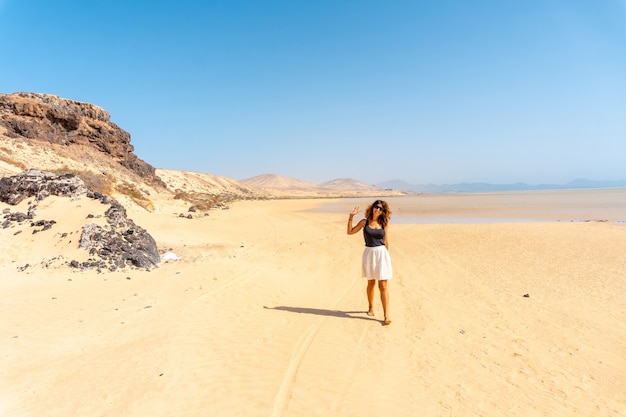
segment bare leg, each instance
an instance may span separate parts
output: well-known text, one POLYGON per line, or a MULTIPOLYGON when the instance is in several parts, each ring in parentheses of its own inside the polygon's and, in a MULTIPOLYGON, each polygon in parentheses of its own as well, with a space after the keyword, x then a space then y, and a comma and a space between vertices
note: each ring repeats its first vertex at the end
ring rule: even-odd
POLYGON ((368 310, 367 315, 370 316, 374 316, 374 309, 373 305, 374 297, 375 285, 376 281, 374 280, 368 280, 367 289, 368 306, 368 310))
POLYGON ((378 282, 381 300, 383 306, 384 316, 384 324, 387 325, 391 323, 391 320, 389 314, 389 297, 387 289, 387 280, 379 280, 378 282))

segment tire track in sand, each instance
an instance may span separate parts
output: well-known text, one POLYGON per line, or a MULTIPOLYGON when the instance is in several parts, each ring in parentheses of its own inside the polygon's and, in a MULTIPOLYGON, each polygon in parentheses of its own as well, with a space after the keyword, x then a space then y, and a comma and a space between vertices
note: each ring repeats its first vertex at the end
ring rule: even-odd
MULTIPOLYGON (((322 325, 328 317, 320 316, 304 332, 298 340, 293 350, 292 355, 275 399, 271 417, 282 417, 286 415, 299 369, 305 356, 316 337, 322 325)), ((351 292, 359 280, 355 279, 342 295, 337 298, 328 309, 335 309, 338 304, 351 292)), ((359 344, 363 343, 365 337, 359 338, 359 344)))
POLYGON ((333 416, 337 416, 341 415, 340 408, 350 389, 354 382, 354 376, 356 372, 358 361, 361 356, 365 342, 368 338, 369 333, 371 332, 372 326, 369 326, 363 330, 356 345, 356 347, 350 361, 349 370, 344 375, 339 390, 338 389, 339 394, 330 406, 330 411, 329 415, 333 416))

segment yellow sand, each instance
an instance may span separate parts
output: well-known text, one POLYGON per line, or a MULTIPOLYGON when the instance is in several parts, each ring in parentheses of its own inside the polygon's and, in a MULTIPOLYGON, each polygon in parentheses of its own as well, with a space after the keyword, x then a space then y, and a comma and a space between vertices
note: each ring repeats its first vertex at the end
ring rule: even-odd
POLYGON ((79 236, 61 240, 60 233, 74 229, 77 217, 103 209, 85 199, 63 204, 53 198, 40 205, 37 217, 57 221, 53 228, 33 235, 30 225, 0 230, 0 416, 268 416, 356 416, 623 416, 626 404, 626 226, 598 222, 443 225, 394 225, 390 231, 390 248, 395 276, 389 284, 393 324, 384 327, 379 299, 375 318, 366 316, 365 282, 360 276, 361 237, 345 235, 346 215, 311 213, 315 200, 235 202, 229 210, 211 211, 208 217, 180 218, 181 207, 164 205, 155 213, 129 207, 129 216, 153 235, 162 250, 169 250, 182 258, 164 263, 153 272, 133 271, 111 273, 79 272, 62 265, 83 255, 75 247, 79 236))

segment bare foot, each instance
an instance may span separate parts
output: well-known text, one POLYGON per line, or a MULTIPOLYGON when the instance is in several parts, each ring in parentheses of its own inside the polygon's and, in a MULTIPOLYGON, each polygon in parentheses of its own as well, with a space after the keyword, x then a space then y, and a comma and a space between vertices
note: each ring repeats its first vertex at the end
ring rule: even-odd
POLYGON ((383 325, 387 325, 391 324, 391 320, 385 318, 383 322, 383 325))
POLYGON ((367 315, 370 316, 374 316, 374 312, 373 309, 370 308, 367 312, 367 315))

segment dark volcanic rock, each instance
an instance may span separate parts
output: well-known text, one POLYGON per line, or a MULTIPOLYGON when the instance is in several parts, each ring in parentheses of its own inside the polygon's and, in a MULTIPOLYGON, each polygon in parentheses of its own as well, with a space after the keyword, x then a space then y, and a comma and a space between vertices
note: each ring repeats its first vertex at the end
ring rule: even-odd
POLYGON ((150 234, 144 229, 136 225, 132 220, 127 218, 125 209, 115 201, 105 213, 110 228, 109 231, 94 223, 83 226, 79 246, 88 250, 91 255, 96 255, 107 262, 112 270, 130 265, 145 269, 151 269, 160 262, 160 257, 156 243, 150 234))
POLYGON ((13 205, 19 204, 23 200, 30 197, 36 197, 36 201, 40 201, 49 195, 65 196, 72 197, 84 194, 88 191, 83 181, 75 175, 71 174, 58 176, 52 173, 35 170, 29 170, 12 177, 8 177, 0 178, 0 201, 13 205))
MULTIPOLYGON (((34 170, 29 170, 15 176, 0 178, 0 201, 15 205, 27 198, 35 197, 38 202, 50 195, 73 197, 84 194, 110 206, 104 213, 109 227, 104 228, 94 223, 83 226, 79 246, 89 251, 90 255, 100 258, 80 264, 81 269, 92 268, 114 270, 128 266, 145 269, 151 269, 160 263, 160 257, 156 243, 150 234, 127 217, 126 209, 115 200, 102 194, 89 191, 80 178, 72 174, 57 176, 51 173, 34 170)), ((13 221, 19 223, 32 219, 31 227, 40 227, 32 233, 48 230, 57 222, 53 220, 33 220, 36 216, 36 204, 29 208, 28 214, 3 210, 2 228, 8 228, 13 221)), ((80 265, 75 261, 71 261, 70 266, 75 267, 80 265)))
POLYGON ((130 143, 130 134, 111 122, 109 113, 105 110, 92 104, 65 99, 53 95, 30 93, 15 93, 13 94, 0 94, 0 126, 4 126, 9 137, 37 140, 68 146, 75 144, 91 146, 108 155, 121 165, 134 172, 149 184, 165 187, 165 185, 155 173, 155 168, 140 159, 133 153, 134 148, 130 143))
POLYGON ((50 230, 55 223, 56 225, 56 221, 52 220, 39 220, 31 223, 31 227, 41 227, 41 229, 37 229, 33 230, 33 234, 43 231, 50 230))

